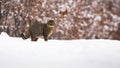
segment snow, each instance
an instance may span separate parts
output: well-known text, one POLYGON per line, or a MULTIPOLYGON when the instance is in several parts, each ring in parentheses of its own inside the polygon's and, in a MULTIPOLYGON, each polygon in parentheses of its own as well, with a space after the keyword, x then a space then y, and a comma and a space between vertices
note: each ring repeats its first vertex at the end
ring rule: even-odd
POLYGON ((24 40, 20 39, 22 38, 9 37, 6 33, 2 32, 2 33, 0 36, 0 68, 120 68, 120 41, 114 40, 106 40, 102 39, 98 40, 94 39, 95 40, 84 40, 86 39, 78 40, 50 40, 47 42, 46 42, 42 39, 40 39, 36 42, 31 42, 30 39, 24 40))

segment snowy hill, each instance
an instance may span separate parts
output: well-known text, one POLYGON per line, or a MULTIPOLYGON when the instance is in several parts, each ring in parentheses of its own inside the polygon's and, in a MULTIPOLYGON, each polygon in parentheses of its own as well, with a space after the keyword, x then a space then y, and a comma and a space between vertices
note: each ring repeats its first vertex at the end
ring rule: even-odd
POLYGON ((40 39, 36 42, 31 42, 30 39, 26 40, 22 40, 21 38, 17 38, 9 37, 6 33, 2 33, 0 36, 0 68, 120 68, 120 41, 106 40, 69 40, 70 41, 62 40, 50 40, 47 42, 46 42, 42 39, 40 39))

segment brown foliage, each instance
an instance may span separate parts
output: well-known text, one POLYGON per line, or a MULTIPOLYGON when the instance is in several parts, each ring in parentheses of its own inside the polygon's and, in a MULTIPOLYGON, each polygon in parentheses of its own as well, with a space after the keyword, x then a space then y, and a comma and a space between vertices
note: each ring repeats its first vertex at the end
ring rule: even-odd
POLYGON ((9 34, 11 36, 19 37, 20 34, 28 31, 29 26, 35 23, 44 23, 48 21, 46 20, 54 19, 56 23, 56 28, 54 33, 51 38, 54 39, 76 39, 119 39, 119 28, 120 26, 118 25, 120 22, 120 1, 118 0, 17 0, 1 0, 1 9, 2 11, 0 15, 1 15, 0 17, 3 17, 2 25, 4 28, 3 30, 9 34))

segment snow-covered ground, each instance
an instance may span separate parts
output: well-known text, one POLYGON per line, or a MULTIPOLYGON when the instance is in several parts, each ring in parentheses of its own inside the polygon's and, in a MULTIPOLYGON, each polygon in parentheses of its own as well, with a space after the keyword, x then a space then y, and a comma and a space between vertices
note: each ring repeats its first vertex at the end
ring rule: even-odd
POLYGON ((30 39, 24 40, 20 39, 22 38, 17 38, 9 37, 6 33, 2 33, 0 36, 0 68, 120 68, 120 41, 106 40, 69 40, 70 41, 64 40, 50 40, 47 42, 46 42, 42 39, 40 39, 36 42, 31 42, 30 39))

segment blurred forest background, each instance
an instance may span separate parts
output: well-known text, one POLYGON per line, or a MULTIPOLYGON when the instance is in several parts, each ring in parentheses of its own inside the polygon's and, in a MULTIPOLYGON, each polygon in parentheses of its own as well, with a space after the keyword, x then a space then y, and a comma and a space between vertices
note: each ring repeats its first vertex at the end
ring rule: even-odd
POLYGON ((51 39, 67 40, 80 39, 111 39, 120 40, 120 0, 0 0, 0 33, 2 32, 6 32, 9 36, 16 37, 20 37, 20 34, 25 32, 28 31, 29 26, 33 23, 45 23, 49 20, 51 19, 55 20, 56 24, 56 27, 51 39))

